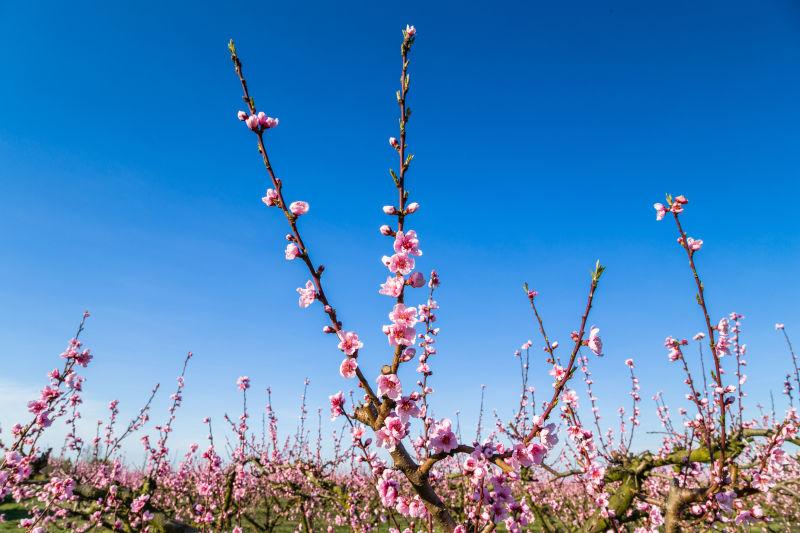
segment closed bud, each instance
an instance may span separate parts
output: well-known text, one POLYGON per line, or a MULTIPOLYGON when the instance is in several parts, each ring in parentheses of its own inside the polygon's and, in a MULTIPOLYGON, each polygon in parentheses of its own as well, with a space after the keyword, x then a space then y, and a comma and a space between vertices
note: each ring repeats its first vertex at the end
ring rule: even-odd
POLYGON ((420 272, 417 271, 412 273, 408 279, 407 283, 411 286, 415 288, 419 288, 425 285, 424 275, 420 272))
POLYGON ((411 214, 415 212, 419 209, 419 205, 417 202, 413 202, 406 207, 406 212, 407 214, 411 214))
POLYGON ((385 236, 390 236, 392 233, 392 229, 387 225, 382 225, 380 228, 380 233, 385 236))
POLYGON ((390 215, 396 214, 396 208, 393 206, 388 206, 388 205, 383 207, 383 211, 385 214, 390 215))

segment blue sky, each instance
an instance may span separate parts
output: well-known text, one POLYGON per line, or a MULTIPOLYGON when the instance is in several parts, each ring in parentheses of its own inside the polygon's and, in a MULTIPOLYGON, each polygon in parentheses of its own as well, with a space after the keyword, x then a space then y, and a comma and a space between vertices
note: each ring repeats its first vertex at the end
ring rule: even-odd
MULTIPOLYGON (((620 403, 628 404, 624 358, 634 357, 639 365, 646 418, 654 419, 651 394, 662 389, 679 405, 682 378, 661 347, 665 335, 688 337, 702 327, 689 274, 671 224, 655 222, 651 205, 669 191, 690 197, 685 223, 690 234, 707 242, 698 258, 713 316, 743 312, 750 360, 748 390, 752 404, 779 390, 790 360, 772 327, 776 320, 799 332, 800 235, 797 218, 800 123, 800 8, 794 2, 404 2, 114 3, 11 2, 0 4, 0 173, 4 202, 0 226, 0 338, 4 344, 0 393, 14 405, 39 388, 86 307, 93 312, 85 337, 97 356, 87 374, 88 411, 119 397, 125 415, 135 411, 155 381, 172 388, 184 351, 195 351, 177 431, 181 443, 202 438, 200 418, 237 410, 236 376, 249 374, 257 393, 272 385, 279 414, 291 426, 305 376, 312 379, 311 405, 326 407, 327 395, 351 385, 336 374, 341 355, 319 331, 324 322, 319 309, 299 310, 294 289, 308 278, 299 265, 283 261, 284 220, 259 202, 267 183, 250 135, 235 118, 241 98, 225 47, 235 37, 258 105, 282 121, 268 136, 271 156, 290 198, 308 200, 312 207, 301 226, 315 258, 327 265, 327 290, 348 327, 364 338, 361 365, 373 376, 389 352, 380 330, 390 303, 376 291, 386 272, 379 261, 391 244, 376 231, 395 192, 386 171, 396 161, 385 139, 395 133, 400 28, 414 23, 420 32, 413 52, 410 139, 415 158, 408 187, 422 208, 413 221, 425 253, 418 265, 441 271, 440 354, 434 362, 435 413, 450 416, 458 409, 471 428, 476 418, 481 383, 487 384, 487 405, 507 416, 518 394, 514 349, 530 337, 540 346, 520 285, 526 280, 537 289, 550 334, 565 343, 582 310, 590 267, 598 257, 607 266, 592 322, 601 327, 608 355, 592 364, 607 423, 620 403)), ((538 351, 534 381, 542 391, 550 386, 538 351)), ((153 414, 164 416, 166 393, 153 414)))

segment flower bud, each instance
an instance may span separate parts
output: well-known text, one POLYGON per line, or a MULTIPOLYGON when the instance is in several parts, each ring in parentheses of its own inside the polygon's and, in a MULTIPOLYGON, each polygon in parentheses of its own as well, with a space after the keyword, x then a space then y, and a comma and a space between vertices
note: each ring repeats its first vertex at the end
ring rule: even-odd
POLYGON ((259 129, 259 121, 257 116, 255 115, 250 115, 245 121, 246 125, 253 131, 258 131, 259 129))
POLYGON ((421 272, 417 271, 411 274, 407 282, 411 286, 415 288, 419 288, 425 285, 425 281, 424 276, 421 272))
POLYGON ((415 212, 419 209, 419 205, 417 202, 413 202, 407 206, 406 209, 406 214, 411 214, 415 212))
POLYGON ((246 112, 240 110, 239 112, 238 110, 237 116, 240 121, 244 121, 247 120, 248 116, 246 112))
POLYGON ((396 208, 393 206, 388 205, 383 207, 383 212, 388 215, 391 215, 396 214, 396 208))
POLYGON ((389 225, 382 225, 380 228, 380 233, 385 236, 389 236, 393 233, 389 225))

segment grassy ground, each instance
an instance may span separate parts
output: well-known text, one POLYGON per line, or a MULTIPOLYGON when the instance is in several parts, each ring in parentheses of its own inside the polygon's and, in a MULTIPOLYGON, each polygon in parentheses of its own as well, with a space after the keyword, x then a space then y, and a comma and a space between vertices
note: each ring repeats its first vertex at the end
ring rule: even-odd
MULTIPOLYGON (((0 532, 24 532, 25 530, 18 527, 18 521, 29 516, 24 507, 16 503, 10 502, 5 503, 0 503, 0 515, 5 515, 5 522, 0 522, 0 532)), ((296 526, 291 524, 280 525, 275 529, 276 533, 291 533, 296 531, 296 526)), ((350 531, 349 528, 342 528, 336 527, 336 533, 344 533, 350 531)), ((388 527, 382 527, 377 530, 381 533, 388 531, 388 527)), ((106 530, 95 529, 92 531, 104 531, 106 530)))

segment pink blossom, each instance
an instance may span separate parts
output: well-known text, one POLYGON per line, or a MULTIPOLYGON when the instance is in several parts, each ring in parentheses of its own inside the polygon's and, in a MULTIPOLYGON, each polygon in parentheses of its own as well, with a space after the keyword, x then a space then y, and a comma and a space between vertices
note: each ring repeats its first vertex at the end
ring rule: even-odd
POLYGON ((246 125, 253 131, 258 131, 259 127, 259 122, 258 118, 255 114, 251 114, 245 121, 246 125))
POLYGON ((659 203, 656 203, 652 206, 655 208, 656 212, 656 220, 659 221, 663 219, 666 214, 667 210, 666 208, 663 204, 659 203))
POLYGON ((390 471, 386 470, 383 475, 379 480, 377 487, 382 506, 383 505, 390 508, 395 505, 399 491, 399 486, 397 482, 389 477, 390 471))
POLYGON ((262 201, 266 206, 271 207, 276 205, 278 198, 278 194, 276 190, 269 188, 266 192, 265 196, 262 197, 262 201))
POLYGON ((414 328, 397 324, 383 325, 383 331, 387 336, 390 345, 395 346, 403 345, 408 346, 413 345, 416 336, 414 328))
POLYGON ((339 371, 341 376, 345 378, 350 379, 356 376, 356 370, 358 367, 357 359, 353 358, 345 358, 341 363, 339 371))
POLYGON ((419 241, 415 230, 410 230, 406 232, 400 231, 396 232, 395 241, 393 247, 395 252, 399 254, 405 254, 418 256, 422 256, 422 251, 418 249, 419 241))
POLYGON ((400 418, 403 423, 408 422, 410 417, 416 418, 420 416, 421 412, 414 398, 407 396, 402 396, 397 402, 395 409, 395 414, 400 418))
POLYGON ((408 429, 408 424, 404 424, 398 416, 390 415, 385 419, 383 427, 376 432, 376 441, 378 445, 388 450, 394 450, 397 444, 407 435, 408 429))
POLYGON ((297 288, 297 292, 299 293, 299 306, 305 308, 306 308, 312 304, 316 298, 316 291, 313 282, 309 280, 306 284, 305 288, 297 288))
POLYGON ((396 276, 389 276, 384 284, 382 284, 379 293, 385 295, 396 298, 402 294, 404 283, 403 279, 396 276))
POLYGON ((309 204, 304 201, 294 201, 289 206, 289 210, 296 216, 300 216, 306 214, 309 210, 309 204))
POLYGON ((696 240, 691 237, 687 237, 687 245, 689 249, 693 252, 699 251, 702 247, 703 243, 703 241, 699 239, 696 240))
POLYGON ((602 341, 599 335, 600 329, 594 326, 591 326, 590 333, 587 345, 594 354, 598 356, 602 356, 602 341))
POLYGON ((378 391, 379 396, 385 396, 390 399, 396 401, 400 399, 402 392, 401 383, 396 374, 382 374, 377 377, 378 391))
POLYGON ((557 383, 558 383, 565 377, 566 373, 566 369, 557 364, 548 372, 554 379, 553 387, 556 387, 557 383))
POLYGON ((527 445, 520 443, 514 446, 512 453, 511 462, 517 466, 528 467, 541 464, 547 450, 543 445, 535 442, 532 442, 527 445))
POLYGON ((265 129, 270 129, 278 126, 279 122, 277 118, 266 116, 263 112, 259 112, 257 116, 258 118, 258 125, 265 129))
POLYGON ((629 367, 629 368, 633 368, 634 367, 634 363, 633 359, 629 358, 625 360, 625 365, 629 367))
POLYGON ((431 430, 430 441, 430 446, 434 453, 448 453, 457 448, 458 444, 456 437, 452 430, 452 422, 448 419, 443 419, 435 424, 431 430))
POLYGON ((285 250, 285 256, 286 260, 293 260, 301 255, 299 247, 294 243, 289 243, 285 250))
POLYGON ((416 30, 414 26, 412 25, 407 25, 405 30, 404 32, 406 37, 409 38, 414 37, 416 34, 416 30))
POLYGON ((345 399, 342 391, 340 391, 335 394, 329 397, 331 412, 331 420, 334 420, 344 412, 343 409, 345 403, 345 399))
POLYGON ((392 147, 396 149, 396 150, 399 149, 399 144, 398 140, 394 137, 390 137, 389 139, 389 143, 392 147))
POLYGON ((250 385, 250 378, 247 376, 240 376, 237 380, 237 385, 238 389, 243 391, 249 389, 250 385))
POLYGON ((385 255, 382 259, 382 261, 393 274, 407 275, 415 268, 415 262, 414 258, 404 253, 396 253, 390 257, 385 255))
POLYGON ((389 314, 390 320, 396 325, 408 327, 413 327, 418 322, 417 317, 417 307, 408 307, 401 303, 397 303, 389 314))
POLYGON ((363 343, 359 339, 357 333, 353 332, 340 333, 340 342, 337 347, 347 355, 350 356, 363 347, 363 343))

